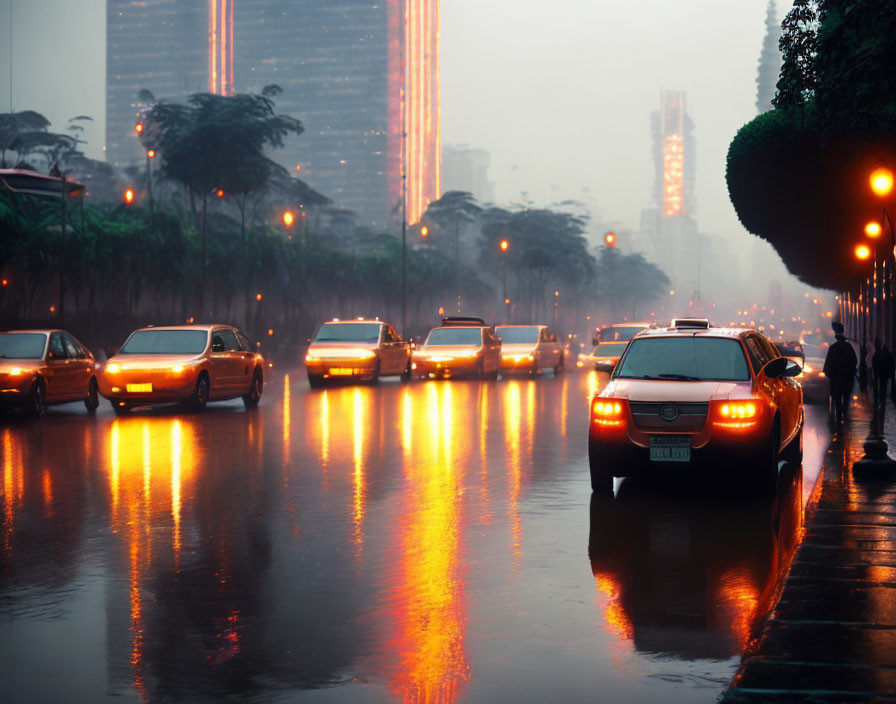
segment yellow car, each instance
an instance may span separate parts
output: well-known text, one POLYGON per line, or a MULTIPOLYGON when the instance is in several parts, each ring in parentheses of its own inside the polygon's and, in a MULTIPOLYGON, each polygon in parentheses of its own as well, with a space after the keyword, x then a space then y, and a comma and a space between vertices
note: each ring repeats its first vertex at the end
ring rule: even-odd
POLYGON ((47 406, 78 401, 83 401, 89 413, 93 413, 98 405, 96 366, 93 355, 70 334, 62 330, 21 330, 0 333, 0 402, 3 406, 18 407, 29 416, 40 416, 47 406))
POLYGON ((503 374, 523 372, 535 376, 541 368, 550 368, 557 374, 564 368, 563 349, 555 334, 545 325, 504 325, 495 327, 495 334, 502 339, 502 347, 500 368, 503 374))
POLYGON ((423 378, 446 378, 462 376, 497 379, 501 358, 502 340, 494 335, 482 319, 470 317, 447 317, 442 319, 442 325, 431 330, 425 342, 413 354, 413 368, 416 374, 423 378))
POLYGON ((310 344, 305 359, 306 370, 310 387, 316 388, 330 382, 360 380, 376 383, 382 375, 399 375, 402 381, 411 381, 411 342, 402 340, 391 324, 377 320, 334 320, 323 324, 310 344))
POLYGON ((160 403, 179 402, 196 409, 203 409, 207 402, 241 397, 247 409, 258 405, 263 389, 265 364, 262 355, 253 350, 245 334, 233 327, 224 325, 189 325, 142 328, 132 333, 117 353, 100 369, 99 390, 111 403, 116 413, 125 413, 135 406, 160 403))

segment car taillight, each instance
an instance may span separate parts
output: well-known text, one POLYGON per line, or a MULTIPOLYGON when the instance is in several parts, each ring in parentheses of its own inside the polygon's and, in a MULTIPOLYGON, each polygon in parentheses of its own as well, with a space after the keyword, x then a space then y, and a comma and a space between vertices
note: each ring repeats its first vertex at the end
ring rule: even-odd
POLYGON ((620 426, 624 423, 623 416, 625 407, 623 402, 618 399, 597 397, 592 401, 591 414, 593 422, 599 425, 608 426, 620 426))
POLYGON ((739 401, 737 402, 726 402, 722 404, 719 409, 719 415, 724 419, 729 419, 736 420, 747 419, 755 417, 757 413, 757 403, 753 401, 739 401))

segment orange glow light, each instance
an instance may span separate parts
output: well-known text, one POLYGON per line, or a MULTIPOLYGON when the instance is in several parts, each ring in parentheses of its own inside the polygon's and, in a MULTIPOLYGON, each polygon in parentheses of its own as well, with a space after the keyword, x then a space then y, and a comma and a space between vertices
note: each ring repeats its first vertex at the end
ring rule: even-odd
POLYGON ((134 125, 134 131, 139 135, 144 129, 144 125, 139 122, 134 125))
POLYGON ((261 293, 257 293, 256 295, 256 299, 257 301, 261 301, 262 299, 262 295, 261 293))
POLYGON ((607 246, 611 247, 615 247, 617 242, 617 238, 616 234, 612 232, 608 232, 605 236, 605 242, 607 246))
POLYGON ((892 190, 894 182, 894 177, 893 173, 890 169, 883 167, 879 167, 872 172, 869 179, 870 185, 874 193, 879 196, 887 196, 892 190))
POLYGON ((882 229, 881 224, 875 221, 869 221, 865 226, 864 230, 866 235, 872 238, 876 238, 880 236, 882 229))
POLYGON ((156 154, 154 150, 151 149, 147 151, 147 159, 151 159, 155 158, 156 154))
POLYGON ((427 237, 429 233, 429 229, 427 226, 423 226, 420 230, 420 234, 423 238, 427 237))
POLYGON ((287 210, 283 214, 282 218, 283 224, 287 227, 291 227, 295 220, 295 216, 293 212, 287 210))
POLYGON ((124 191, 123 196, 123 201, 129 205, 133 203, 135 199, 135 193, 133 189, 129 188, 124 191))
POLYGON ((216 197, 220 198, 224 198, 225 194, 224 190, 219 188, 215 193, 216 197))
POLYGON ((855 247, 854 251, 856 258, 863 261, 869 259, 871 255, 871 249, 867 245, 861 244, 855 247))
POLYGON ((500 247, 501 251, 505 251, 506 252, 509 248, 509 241, 505 239, 500 241, 500 247))
POLYGON ((209 0, 208 56, 209 68, 209 92, 224 95, 233 95, 233 8, 234 0, 209 0))

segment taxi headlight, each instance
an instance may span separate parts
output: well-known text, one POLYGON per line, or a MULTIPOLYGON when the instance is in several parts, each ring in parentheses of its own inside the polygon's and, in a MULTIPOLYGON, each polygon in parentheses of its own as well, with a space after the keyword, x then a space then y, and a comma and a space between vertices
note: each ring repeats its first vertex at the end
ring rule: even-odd
POLYGON ((113 374, 119 373, 121 371, 121 367, 115 363, 111 363, 106 365, 105 371, 108 373, 113 374))
POLYGON ((306 355, 305 360, 307 362, 315 362, 319 361, 319 358, 309 353, 309 354, 306 355))
POLYGON ((23 370, 20 368, 12 368, 9 372, 10 377, 11 376, 18 376, 22 374, 23 370))
POLYGON ((181 364, 177 364, 179 365, 174 365, 171 369, 172 373, 178 374, 183 372, 185 368, 185 366, 181 364))
POLYGON ((620 401, 614 399, 596 398, 592 404, 592 415, 596 418, 604 419, 611 418, 618 418, 622 413, 622 405, 620 401))

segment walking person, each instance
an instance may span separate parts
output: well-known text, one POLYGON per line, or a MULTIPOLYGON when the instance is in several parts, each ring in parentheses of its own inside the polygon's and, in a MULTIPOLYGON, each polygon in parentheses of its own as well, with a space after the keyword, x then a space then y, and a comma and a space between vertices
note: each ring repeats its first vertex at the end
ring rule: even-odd
POLYGON ((844 423, 853 389, 858 361, 853 347, 845 338, 843 325, 835 321, 832 325, 835 332, 835 342, 829 347, 824 364, 823 371, 829 382, 831 401, 832 420, 836 423, 844 423))
POLYGON ((880 413, 880 421, 883 422, 885 413, 888 388, 893 382, 896 375, 896 359, 887 346, 881 343, 880 339, 876 338, 874 344, 875 351, 872 360, 872 367, 875 383, 874 392, 874 402, 880 413))

